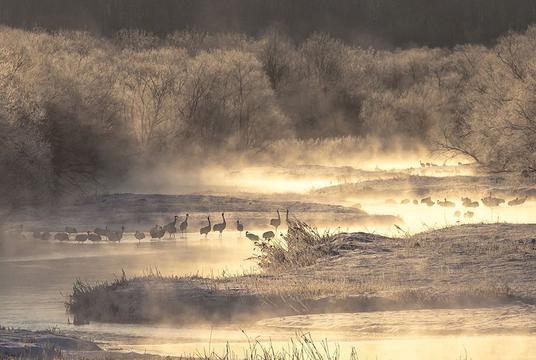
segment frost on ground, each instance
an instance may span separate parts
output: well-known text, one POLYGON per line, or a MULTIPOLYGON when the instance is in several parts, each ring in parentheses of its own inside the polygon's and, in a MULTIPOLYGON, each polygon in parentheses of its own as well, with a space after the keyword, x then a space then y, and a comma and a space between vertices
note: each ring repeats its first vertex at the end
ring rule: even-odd
POLYGON ((63 352, 93 352, 102 350, 95 343, 59 334, 52 331, 48 331, 34 332, 26 330, 8 329, 0 327, 0 358, 34 358, 47 359, 60 358, 63 352))
MULTIPOLYGON (((187 277, 164 277, 157 274, 129 279, 124 277, 114 282, 94 285, 76 283, 67 306, 79 321, 96 321, 134 323, 166 322, 170 323, 248 321, 278 316, 386 310, 469 308, 536 303, 536 225, 479 224, 453 227, 400 238, 392 238, 363 233, 341 234, 320 237, 309 248, 314 251, 274 252, 274 258, 283 256, 278 266, 266 266, 262 274, 217 278, 187 277), (301 256, 309 257, 306 262, 301 256)), ((287 238, 287 242, 298 241, 287 238)))
MULTIPOLYGON (((21 360, 28 359, 51 360, 123 360, 163 360, 162 356, 147 354, 141 354, 130 352, 103 351, 96 343, 73 336, 63 334, 56 330, 42 331, 33 331, 18 329, 11 329, 0 326, 0 359, 12 359, 21 360)), ((167 357, 164 359, 171 359, 194 360, 194 357, 167 357)))

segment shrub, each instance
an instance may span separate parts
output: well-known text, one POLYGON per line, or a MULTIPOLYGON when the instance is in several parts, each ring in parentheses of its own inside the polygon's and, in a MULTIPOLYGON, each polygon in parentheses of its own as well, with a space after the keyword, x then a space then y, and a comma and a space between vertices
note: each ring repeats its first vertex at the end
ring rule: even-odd
POLYGON ((330 254, 334 254, 331 245, 332 235, 328 232, 320 234, 317 229, 300 220, 295 219, 291 220, 289 218, 288 230, 281 240, 260 241, 255 243, 255 246, 260 253, 256 258, 259 265, 262 269, 269 271, 279 271, 287 268, 308 266, 314 264, 316 260, 330 254))

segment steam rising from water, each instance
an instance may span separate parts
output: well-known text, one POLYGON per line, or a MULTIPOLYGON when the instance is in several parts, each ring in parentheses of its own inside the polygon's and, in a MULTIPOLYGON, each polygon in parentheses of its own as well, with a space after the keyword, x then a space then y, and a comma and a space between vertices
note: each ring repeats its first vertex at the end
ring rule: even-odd
POLYGON ((150 169, 135 170, 124 184, 114 189, 115 192, 156 193, 178 194, 211 192, 226 193, 246 192, 251 193, 305 193, 318 188, 358 181, 396 176, 397 173, 430 176, 449 176, 472 175, 476 172, 473 167, 437 166, 442 164, 455 165, 460 161, 468 161, 460 156, 455 159, 437 156, 419 146, 412 150, 403 149, 384 151, 380 142, 376 140, 363 141, 351 138, 344 139, 325 140, 311 143, 306 141, 288 140, 277 142, 264 152, 252 154, 222 153, 220 158, 212 158, 171 159, 150 169), (423 168, 420 162, 436 165, 423 168))
MULTIPOLYGON (((250 242, 238 238, 238 233, 228 231, 221 240, 214 235, 205 241, 197 234, 196 223, 184 241, 159 245, 143 242, 139 246, 130 231, 122 244, 63 244, 56 242, 33 244, 26 249, 4 252, 0 262, 0 288, 5 289, 0 299, 0 320, 4 325, 41 329, 57 326, 63 330, 93 337, 112 348, 175 355, 198 352, 207 347, 208 339, 212 338, 211 349, 222 353, 227 341, 231 341, 236 352, 240 355, 250 345, 236 324, 214 329, 192 326, 180 329, 161 326, 114 325, 93 323, 87 327, 74 329, 66 324, 61 297, 57 293, 67 294, 74 279, 78 277, 87 280, 110 280, 124 268, 130 276, 140 274, 146 269, 156 266, 166 274, 199 274, 207 276, 254 271, 244 260, 251 255, 252 247, 250 242), (39 315, 27 310, 35 307, 35 298, 41 299, 39 315)), ((270 165, 239 159, 231 168, 212 161, 195 166, 178 162, 155 170, 133 174, 128 182, 116 190, 144 193, 216 193, 246 198, 255 194, 265 198, 327 203, 359 208, 370 214, 388 214, 400 217, 399 227, 411 233, 462 223, 507 221, 512 222, 532 222, 531 214, 536 213, 536 203, 530 200, 521 207, 489 209, 482 206, 475 210, 475 218, 468 220, 454 216, 455 211, 464 211, 458 197, 469 196, 477 200, 484 195, 478 191, 456 195, 456 189, 431 189, 434 200, 448 198, 457 202, 455 208, 428 207, 422 204, 400 204, 404 198, 421 200, 418 187, 408 182, 409 190, 402 193, 390 185, 381 185, 383 181, 417 175, 441 177, 471 175, 476 171, 470 166, 421 167, 419 161, 442 163, 437 159, 432 160, 422 153, 416 152, 330 159, 327 151, 311 166, 306 156, 292 165, 287 161, 270 165), (351 183, 376 180, 369 194, 353 194, 351 183), (323 193, 315 190, 332 187, 333 192, 323 193), (350 184, 350 191, 344 189, 350 184)), ((360 358, 399 359, 454 359, 463 356, 466 348, 469 357, 487 359, 528 359, 536 352, 534 335, 482 336, 428 336, 415 338, 399 336, 407 322, 392 324, 379 335, 371 331, 365 338, 362 331, 336 330, 345 320, 327 317, 318 319, 312 317, 298 326, 290 326, 295 319, 281 320, 281 329, 259 324, 250 324, 247 332, 251 339, 257 337, 266 344, 272 339, 275 347, 284 347, 296 329, 313 329, 314 338, 321 340, 325 337, 339 344, 342 354, 348 354, 352 346, 358 346, 360 358), (318 329, 321 322, 335 324, 334 328, 318 329)), ((364 231, 400 236, 400 232, 392 226, 327 223, 320 216, 314 225, 344 231, 364 231)), ((393 321, 399 314, 372 313, 367 321, 354 319, 350 322, 376 331, 387 320, 393 321)), ((432 311, 428 320, 441 317, 440 313, 432 311)), ((205 214, 192 214, 192 219, 204 218, 205 214)), ((267 221, 273 214, 259 214, 267 221)), ((409 311, 406 318, 415 318, 415 313, 409 311)), ((268 226, 254 230, 260 232, 269 230, 268 226)), ((527 319, 521 312, 517 320, 527 319)), ((505 319, 489 320, 497 324, 505 319)), ((290 155, 301 156, 298 150, 290 155)))

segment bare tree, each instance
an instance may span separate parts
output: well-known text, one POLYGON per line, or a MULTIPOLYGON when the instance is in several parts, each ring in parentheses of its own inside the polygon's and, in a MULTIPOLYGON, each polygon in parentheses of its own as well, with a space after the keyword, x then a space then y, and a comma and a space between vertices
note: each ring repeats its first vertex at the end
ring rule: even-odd
POLYGON ((271 27, 260 40, 258 55, 259 59, 263 65, 264 71, 270 80, 273 89, 278 89, 282 81, 290 75, 294 53, 294 49, 287 35, 279 27, 271 27))
POLYGON ((169 62, 158 62, 159 53, 142 54, 137 61, 132 61, 136 54, 127 53, 121 69, 121 89, 124 100, 123 110, 124 116, 134 122, 134 129, 141 147, 145 149, 164 139, 168 135, 166 131, 171 121, 169 111, 171 100, 175 85, 175 74, 169 62))

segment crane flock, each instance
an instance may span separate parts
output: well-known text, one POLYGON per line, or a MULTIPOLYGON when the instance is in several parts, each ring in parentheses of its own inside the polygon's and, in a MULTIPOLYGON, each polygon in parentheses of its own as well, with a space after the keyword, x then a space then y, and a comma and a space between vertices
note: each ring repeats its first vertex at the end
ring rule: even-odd
MULTIPOLYGON (((81 243, 88 241, 93 242, 100 242, 104 240, 120 243, 123 238, 126 229, 122 225, 120 231, 109 230, 108 225, 104 228, 97 227, 92 231, 79 232, 74 226, 66 226, 64 231, 56 232, 53 237, 49 232, 33 232, 33 239, 48 240, 52 238, 59 241, 67 241, 72 240, 81 243)), ((188 221, 190 216, 187 212, 183 221, 178 224, 179 216, 175 215, 172 221, 164 225, 157 224, 149 230, 148 234, 151 240, 162 240, 167 234, 169 239, 175 239, 177 232, 182 236, 186 236, 189 225, 188 221)), ((246 231, 246 238, 256 242, 261 238, 267 241, 274 239, 282 222, 280 211, 276 210, 277 217, 269 220, 270 226, 274 227, 274 231, 271 230, 263 232, 262 237, 246 231)), ((210 216, 207 216, 207 225, 203 226, 199 229, 199 233, 207 238, 210 232, 218 233, 220 239, 223 233, 227 228, 227 222, 225 217, 225 213, 221 212, 221 223, 212 224, 210 216)), ((143 231, 136 230, 133 237, 140 242, 147 237, 143 231)), ((236 230, 241 236, 245 229, 245 225, 238 219, 236 221, 236 230)), ((286 219, 287 225, 289 220, 289 211, 287 208, 286 213, 286 219)))
MULTIPOLYGON (((480 201, 474 200, 468 197, 461 197, 461 206, 466 210, 455 210, 453 214, 455 218, 460 218, 463 216, 464 219, 472 219, 475 214, 475 209, 480 207, 481 203, 484 206, 492 209, 500 207, 502 204, 506 204, 510 207, 520 206, 526 202, 528 198, 527 196, 521 198, 517 197, 509 201, 492 195, 490 191, 487 196, 483 197, 480 201)), ((430 195, 419 200, 415 199, 411 200, 407 198, 400 201, 399 204, 404 205, 412 204, 417 205, 421 204, 430 207, 437 205, 443 208, 456 208, 457 204, 453 201, 448 200, 446 199, 433 201, 430 195)), ((396 204, 399 203, 392 199, 387 199, 386 204, 396 204)))
POLYGON ((53 237, 48 231, 42 232, 34 231, 32 235, 34 239, 49 240, 52 238, 59 241, 66 241, 73 240, 80 243, 88 241, 93 242, 100 242, 105 239, 111 242, 120 242, 122 239, 126 228, 122 225, 120 231, 115 231, 109 230, 107 225, 105 229, 100 228, 96 228, 92 231, 79 232, 75 227, 68 226, 62 231, 56 232, 53 237))
MULTIPOLYGON (((79 232, 74 226, 65 226, 64 231, 56 232, 53 237, 49 232, 43 232, 35 231, 32 235, 34 239, 45 240, 54 239, 60 241, 66 241, 73 240, 79 243, 88 241, 97 243, 105 240, 119 243, 123 238, 126 229, 122 225, 120 231, 109 230, 108 225, 104 228, 97 227, 92 231, 79 232)), ((148 234, 151 240, 161 240, 168 234, 168 239, 175 239, 178 230, 181 236, 185 236, 188 230, 189 225, 188 221, 190 216, 187 212, 183 221, 178 224, 179 216, 175 215, 172 221, 164 225, 156 225, 149 230, 148 234)), ((218 233, 220 239, 223 233, 227 228, 227 222, 225 217, 225 213, 221 212, 222 221, 220 223, 212 224, 210 216, 207 216, 207 225, 200 228, 199 233, 207 238, 210 232, 218 233)), ((276 210, 277 217, 269 220, 270 224, 276 231, 267 231, 262 234, 262 239, 269 241, 276 237, 277 231, 281 224, 281 217, 279 209, 276 210)), ((143 231, 136 230, 133 237, 140 242, 147 237, 143 231)), ((241 236, 246 226, 237 219, 236 222, 236 230, 241 236)), ((246 230, 246 238, 257 242, 261 237, 246 230)), ((286 212, 286 219, 288 224, 289 213, 289 209, 286 212)))
MULTIPOLYGON (((80 243, 88 241, 96 243, 105 240, 112 242, 120 243, 125 233, 125 227, 121 226, 121 230, 110 230, 107 225, 105 228, 96 227, 91 231, 79 232, 74 226, 66 226, 63 231, 57 232, 53 235, 47 231, 43 232, 35 231, 32 235, 33 239, 66 241, 73 240, 80 243)), ((490 193, 478 201, 465 196, 461 198, 461 206, 466 210, 456 209, 453 214, 455 218, 473 219, 476 209, 482 205, 492 209, 499 207, 504 204, 510 207, 520 206, 527 201, 527 197, 517 197, 508 201, 494 196, 490 193)), ((168 239, 175 239, 177 231, 184 237, 188 231, 190 214, 186 213, 183 221, 178 224, 179 216, 175 215, 172 221, 164 225, 156 225, 149 230, 148 234, 151 240, 162 240, 168 234, 168 239)), ((413 205, 424 205, 431 207, 436 205, 443 208, 456 208, 457 203, 446 199, 433 201, 430 195, 419 200, 406 198, 398 202, 391 199, 385 202, 390 204, 413 205)), ((278 230, 282 223, 280 210, 276 209, 276 218, 269 219, 269 225, 275 229, 266 231, 259 236, 249 231, 245 231, 246 238, 255 242, 261 239, 268 241, 276 237, 278 230)), ((210 232, 218 233, 219 239, 227 228, 227 223, 224 212, 221 212, 221 223, 212 224, 210 216, 206 216, 207 224, 199 229, 199 233, 207 238, 210 232)), ((236 219, 236 230, 241 236, 246 228, 240 219, 236 219)), ((140 242, 147 237, 144 232, 136 230, 133 237, 140 242)), ((289 211, 287 208, 285 220, 288 225, 289 219, 289 211)))

